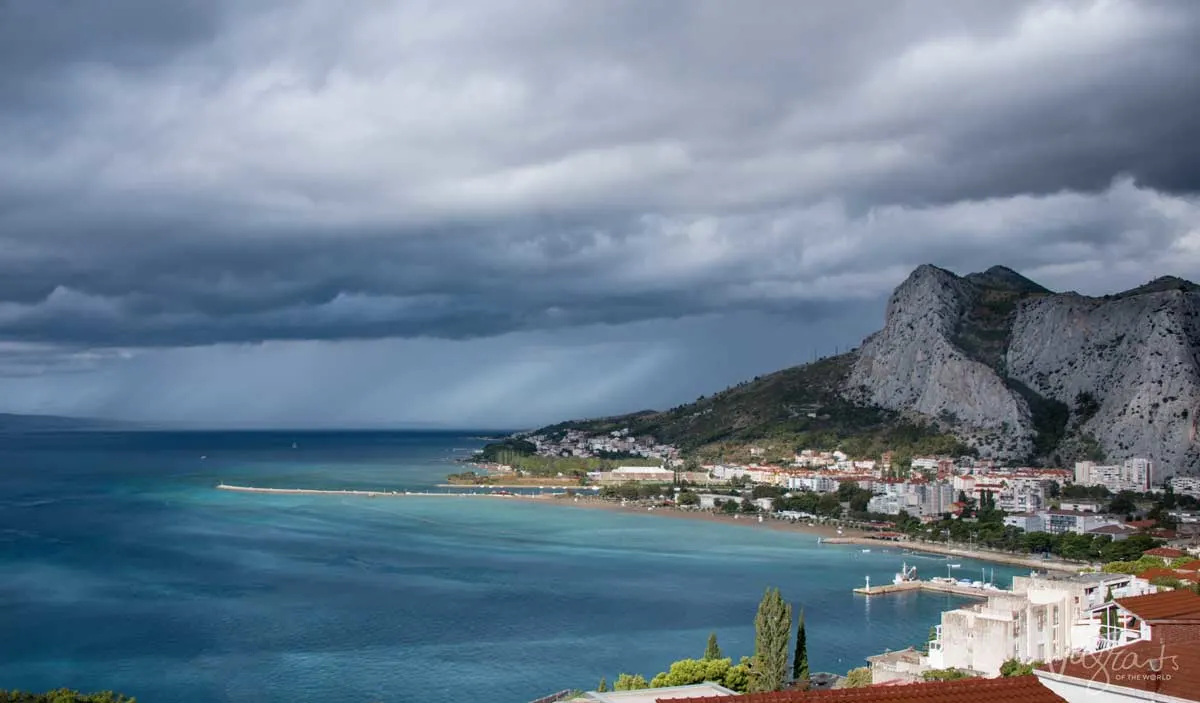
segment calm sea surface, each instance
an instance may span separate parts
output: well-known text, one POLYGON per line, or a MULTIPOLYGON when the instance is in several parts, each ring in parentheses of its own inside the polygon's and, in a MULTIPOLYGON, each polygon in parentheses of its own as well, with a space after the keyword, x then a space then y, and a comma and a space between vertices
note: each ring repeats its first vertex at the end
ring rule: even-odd
MULTIPOLYGON (((850 593, 866 577, 886 583, 906 558, 927 576, 947 573, 945 560, 816 544, 816 537, 759 529, 492 499, 443 497, 375 498, 243 494, 214 490, 217 481, 273 487, 425 489, 459 468, 451 462, 484 442, 454 433, 127 432, 0 435, 0 688, 120 690, 144 703, 446 701, 462 700, 525 701, 568 687, 591 688, 625 670, 651 676, 675 659, 702 654, 708 632, 715 631, 727 656, 752 653, 754 611, 765 587, 774 586, 806 614, 812 668, 844 673, 868 655, 921 642, 941 611, 962 603, 951 597, 908 595, 864 599, 850 593)), ((963 560, 959 573, 977 578, 982 564, 963 560)), ((995 566, 996 579, 1004 586, 1018 570, 995 566)))

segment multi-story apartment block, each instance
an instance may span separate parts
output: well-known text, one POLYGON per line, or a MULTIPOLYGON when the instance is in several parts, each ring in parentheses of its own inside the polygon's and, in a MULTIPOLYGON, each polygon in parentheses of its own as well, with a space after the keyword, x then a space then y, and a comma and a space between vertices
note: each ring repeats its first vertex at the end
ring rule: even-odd
POLYGON ((1048 510, 1039 512, 1045 524, 1045 531, 1055 535, 1070 532, 1081 534, 1105 525, 1118 524, 1122 522, 1117 518, 1106 514, 1063 510, 1048 510))
POLYGON ((1100 465, 1093 461, 1075 462, 1075 483, 1087 486, 1103 486, 1114 492, 1125 490, 1144 492, 1149 490, 1152 484, 1153 464, 1150 460, 1142 458, 1131 458, 1119 465, 1100 465))

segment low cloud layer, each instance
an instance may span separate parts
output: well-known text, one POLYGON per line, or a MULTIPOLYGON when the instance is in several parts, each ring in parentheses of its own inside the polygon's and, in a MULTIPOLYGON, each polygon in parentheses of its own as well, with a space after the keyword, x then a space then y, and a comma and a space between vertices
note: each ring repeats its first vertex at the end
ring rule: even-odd
MULTIPOLYGON (((63 377, 91 373, 108 388, 71 407, 108 413, 106 403, 150 377, 138 358, 172 359, 194 370, 244 344, 342 345, 328 363, 354 367, 377 350, 431 343, 486 364, 497 339, 620 337, 625 328, 747 318, 769 327, 785 325, 844 344, 855 330, 829 322, 883 297, 917 264, 931 262, 965 273, 1001 262, 1053 288, 1103 293, 1168 274, 1200 279, 1200 39, 1200 7, 1191 2, 845 2, 821 7, 777 2, 290 2, 114 2, 100 4, 4 3, 0 9, 0 312, 0 364, 26 399, 51 397, 63 377)), ((744 360, 731 373, 758 369, 744 360)))

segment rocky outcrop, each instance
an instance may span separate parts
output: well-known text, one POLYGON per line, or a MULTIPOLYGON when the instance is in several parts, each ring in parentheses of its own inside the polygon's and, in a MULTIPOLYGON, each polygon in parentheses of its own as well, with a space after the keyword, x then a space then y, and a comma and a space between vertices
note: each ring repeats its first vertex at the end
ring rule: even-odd
POLYGON ((977 295, 971 283, 943 269, 925 264, 914 271, 889 299, 884 328, 864 341, 849 377, 847 390, 856 400, 890 409, 919 413, 953 426, 965 440, 985 453, 1002 458, 1024 458, 1032 451, 1034 432, 1029 407, 990 366, 971 358, 951 340, 977 295))
POLYGON ((1109 460, 1138 456, 1153 458, 1162 477, 1176 472, 1195 473, 1200 469, 1200 444, 1195 433, 1200 412, 1200 294, 1181 286, 1165 290, 1124 294, 1106 299, 1089 298, 1073 294, 1059 295, 1023 303, 1015 320, 1007 357, 1009 374, 1046 396, 1062 401, 1072 407, 1074 431, 1095 438, 1109 460), (1089 396, 1095 401, 1091 408, 1083 408, 1079 401, 1089 396))
POLYGON ((1001 266, 963 277, 929 265, 917 268, 889 299, 884 329, 864 340, 849 376, 845 393, 854 400, 926 416, 948 426, 985 455, 1016 461, 1036 453, 1066 463, 1080 457, 1071 454, 1082 445, 1101 450, 1109 461, 1136 456, 1153 459, 1159 476, 1200 472, 1200 442, 1196 436, 1200 413, 1200 288, 1180 279, 1164 278, 1115 296, 1092 298, 1070 293, 1056 295, 1001 266))

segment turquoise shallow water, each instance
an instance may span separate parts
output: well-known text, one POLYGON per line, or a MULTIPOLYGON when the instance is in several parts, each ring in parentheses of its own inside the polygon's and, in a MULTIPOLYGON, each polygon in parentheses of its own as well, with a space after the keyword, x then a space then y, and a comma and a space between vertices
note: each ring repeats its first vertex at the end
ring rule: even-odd
MULTIPOLYGON (((888 581, 905 558, 928 574, 945 573, 944 560, 816 544, 815 537, 761 529, 489 499, 440 497, 378 498, 244 494, 214 490, 217 481, 279 487, 414 489, 430 487, 456 468, 449 459, 482 442, 452 433, 92 433, 0 437, 0 666, 0 688, 111 688, 138 696, 139 701, 445 701, 478 699, 521 702, 565 687, 590 687, 625 670, 651 676, 675 659, 701 654, 709 631, 716 631, 726 654, 749 654, 753 645, 752 615, 765 587, 778 585, 787 599, 806 609, 813 670, 847 671, 875 653, 921 642, 941 611, 962 602, 954 598, 911 594, 866 600, 850 593, 870 573, 873 582, 888 581)), ((1001 584, 1020 570, 994 567, 1001 584)), ((962 574, 978 574, 981 564, 963 561, 962 574)))

